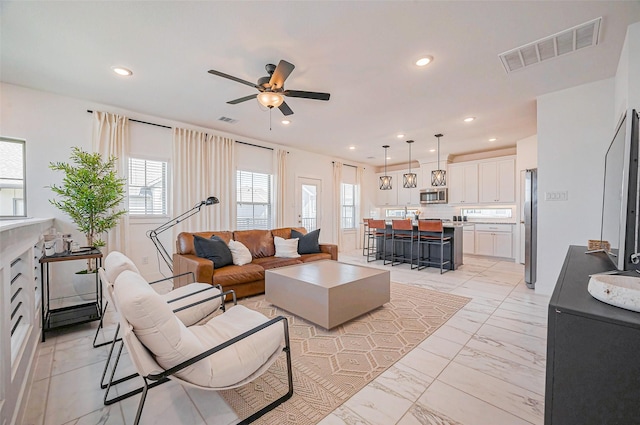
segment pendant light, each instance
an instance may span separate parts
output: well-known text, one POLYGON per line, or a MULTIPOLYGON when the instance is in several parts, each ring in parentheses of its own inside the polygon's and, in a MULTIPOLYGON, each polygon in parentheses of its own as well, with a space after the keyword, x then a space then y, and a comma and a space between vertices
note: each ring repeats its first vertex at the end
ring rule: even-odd
POLYGON ((380 177, 380 181, 379 186, 380 190, 391 190, 392 188, 392 177, 388 175, 387 174, 387 150, 389 147, 389 145, 384 145, 383 148, 385 149, 384 160, 384 175, 380 177))
POLYGON ((437 137, 438 142, 437 143, 437 170, 433 170, 431 174, 431 186, 446 186, 446 171, 441 169, 440 168, 439 160, 440 156, 439 152, 440 146, 440 138, 444 134, 436 134, 435 137, 437 137))
POLYGON ((411 172, 411 144, 415 142, 412 140, 408 140, 405 142, 409 144, 409 172, 404 174, 403 175, 403 188, 413 188, 417 187, 417 174, 411 172))

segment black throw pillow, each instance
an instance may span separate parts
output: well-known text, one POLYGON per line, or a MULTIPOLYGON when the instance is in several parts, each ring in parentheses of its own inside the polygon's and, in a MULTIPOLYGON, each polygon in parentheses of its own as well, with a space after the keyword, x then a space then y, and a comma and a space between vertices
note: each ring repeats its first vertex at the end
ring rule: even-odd
POLYGON ((321 252, 318 240, 319 238, 320 229, 317 229, 305 235, 293 229, 291 231, 291 238, 298 238, 298 254, 306 254, 319 253, 321 252))
POLYGON ((214 269, 217 269, 228 265, 233 264, 232 254, 226 242, 219 237, 214 235, 209 239, 194 235, 194 245, 197 256, 203 258, 213 261, 214 269))

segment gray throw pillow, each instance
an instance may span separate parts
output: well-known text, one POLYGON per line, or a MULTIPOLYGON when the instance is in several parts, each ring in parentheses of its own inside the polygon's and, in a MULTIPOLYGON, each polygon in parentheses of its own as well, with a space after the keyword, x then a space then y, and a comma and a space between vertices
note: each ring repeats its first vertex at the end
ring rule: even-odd
POLYGON ((223 267, 228 265, 233 264, 233 259, 232 254, 226 242, 219 237, 214 235, 209 239, 194 235, 194 246, 197 256, 199 257, 208 259, 212 261, 215 269, 223 267))
POLYGON ((291 232, 291 238, 298 238, 298 254, 306 254, 319 253, 321 252, 318 240, 319 238, 320 229, 317 229, 304 235, 296 230, 292 229, 291 232))

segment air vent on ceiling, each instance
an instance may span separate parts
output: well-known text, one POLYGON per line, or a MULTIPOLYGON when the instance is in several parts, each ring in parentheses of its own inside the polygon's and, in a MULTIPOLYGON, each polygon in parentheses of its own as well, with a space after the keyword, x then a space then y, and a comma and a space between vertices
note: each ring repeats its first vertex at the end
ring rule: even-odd
POLYGON ((600 27, 602 18, 600 17, 593 20, 550 36, 500 54, 499 57, 507 73, 509 73, 565 54, 574 52, 587 47, 598 45, 600 27))
POLYGON ((217 120, 221 121, 232 124, 238 123, 236 122, 239 120, 231 118, 223 116, 222 116, 217 120))

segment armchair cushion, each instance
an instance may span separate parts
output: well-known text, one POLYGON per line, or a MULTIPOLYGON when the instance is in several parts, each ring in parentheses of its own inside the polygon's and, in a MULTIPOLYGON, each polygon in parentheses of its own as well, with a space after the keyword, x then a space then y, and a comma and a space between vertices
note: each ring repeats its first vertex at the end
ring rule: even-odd
POLYGON ((195 282, 175 289, 165 294, 161 295, 162 299, 167 303, 172 311, 186 306, 194 305, 188 308, 175 312, 175 314, 181 322, 188 326, 198 323, 218 310, 221 304, 221 297, 209 299, 221 293, 219 289, 207 283, 203 283, 195 282))
POLYGON ((135 265, 131 259, 122 253, 118 251, 111 251, 106 257, 104 261, 104 268, 108 282, 114 283, 119 274, 126 270, 129 270, 134 272, 140 274, 139 269, 135 265))
MULTIPOLYGON (((258 312, 250 310, 243 306, 233 306, 224 313, 211 319, 205 324, 186 327, 174 315, 168 305, 139 275, 126 270, 116 279, 114 299, 119 303, 121 315, 133 328, 133 332, 137 338, 152 354, 158 364, 164 369, 168 369, 223 343, 268 321, 267 317, 258 312)), ((212 388, 242 385, 244 380, 252 375, 278 353, 284 342, 283 325, 277 324, 268 327, 210 356, 187 367, 176 373, 177 377, 192 384, 212 388)))
POLYGON ((307 254, 318 253, 320 252, 319 239, 320 228, 306 234, 303 234, 293 229, 291 231, 291 238, 298 238, 298 254, 307 254))
POLYGON ((194 243, 196 254, 199 257, 208 259, 212 261, 214 269, 220 268, 228 265, 233 264, 233 259, 232 254, 226 242, 219 237, 214 235, 209 239, 204 238, 194 234, 194 243))

